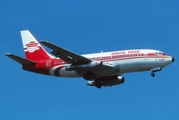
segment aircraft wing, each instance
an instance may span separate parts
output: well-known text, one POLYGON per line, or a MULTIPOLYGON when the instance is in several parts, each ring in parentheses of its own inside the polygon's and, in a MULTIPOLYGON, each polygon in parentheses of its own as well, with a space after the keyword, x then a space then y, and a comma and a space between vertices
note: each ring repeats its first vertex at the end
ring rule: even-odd
POLYGON ((48 42, 49 41, 41 41, 40 43, 53 50, 52 51, 51 53, 57 57, 61 58, 63 60, 68 63, 71 63, 73 65, 86 64, 92 61, 92 60, 82 56, 70 51, 63 48, 57 46, 53 44, 48 42))

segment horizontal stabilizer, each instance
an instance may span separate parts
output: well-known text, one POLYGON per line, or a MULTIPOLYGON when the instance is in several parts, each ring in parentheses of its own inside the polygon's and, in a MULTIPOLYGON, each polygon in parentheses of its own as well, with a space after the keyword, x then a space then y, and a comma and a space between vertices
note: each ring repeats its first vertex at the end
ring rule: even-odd
POLYGON ((35 65, 37 63, 34 62, 20 57, 12 54, 10 53, 6 53, 5 55, 17 62, 23 65, 35 65))

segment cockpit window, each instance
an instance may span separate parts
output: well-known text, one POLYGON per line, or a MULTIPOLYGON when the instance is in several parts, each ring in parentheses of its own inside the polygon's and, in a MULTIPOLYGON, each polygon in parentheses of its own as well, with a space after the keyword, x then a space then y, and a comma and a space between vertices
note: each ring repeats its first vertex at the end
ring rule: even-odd
POLYGON ((160 55, 167 55, 163 52, 155 52, 155 54, 160 55))

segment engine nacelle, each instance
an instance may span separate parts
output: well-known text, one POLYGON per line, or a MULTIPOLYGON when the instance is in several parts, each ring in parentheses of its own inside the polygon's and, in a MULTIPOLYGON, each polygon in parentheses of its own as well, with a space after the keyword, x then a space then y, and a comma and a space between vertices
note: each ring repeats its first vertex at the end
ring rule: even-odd
POLYGON ((72 65, 74 66, 70 65, 65 67, 65 68, 67 71, 78 70, 91 70, 99 68, 102 66, 102 61, 92 61, 91 63, 80 65, 72 65))
POLYGON ((98 82, 103 86, 111 86, 120 84, 124 83, 124 77, 120 76, 103 76, 105 77, 100 77, 96 79, 93 81, 88 81, 87 85, 91 86, 95 86, 95 83, 98 82))

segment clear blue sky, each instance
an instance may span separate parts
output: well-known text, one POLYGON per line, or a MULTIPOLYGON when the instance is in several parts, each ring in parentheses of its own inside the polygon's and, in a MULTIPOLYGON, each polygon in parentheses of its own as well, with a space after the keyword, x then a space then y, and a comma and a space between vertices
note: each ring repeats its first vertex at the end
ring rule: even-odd
POLYGON ((179 26, 179 1, 177 0, 127 0, 42 0, 20 0, 12 1, 6 0, 0 2, 0 37, 1 43, 0 52, 1 56, 0 58, 1 66, 0 73, 1 77, 0 82, 0 120, 73 120, 77 119, 90 120, 95 119, 110 120, 145 120, 167 120, 171 119, 175 120, 179 119, 179 91, 178 68, 178 62, 179 58, 178 54, 179 26), (156 77, 152 78, 149 72, 123 74, 126 80, 124 84, 112 87, 108 87, 100 89, 86 86, 86 81, 81 78, 75 79, 60 78, 48 76, 27 72, 22 70, 20 65, 5 56, 4 53, 11 52, 20 56, 24 57, 23 49, 19 31, 29 29, 38 40, 47 40, 60 46, 80 54, 104 51, 109 51, 125 49, 142 48, 148 48, 161 50, 175 57, 176 61, 172 64, 163 69, 163 71, 156 73, 156 77))

